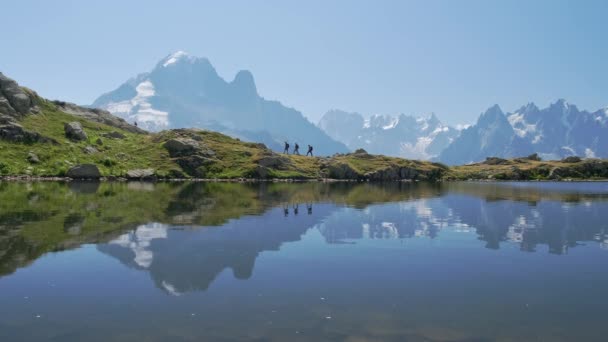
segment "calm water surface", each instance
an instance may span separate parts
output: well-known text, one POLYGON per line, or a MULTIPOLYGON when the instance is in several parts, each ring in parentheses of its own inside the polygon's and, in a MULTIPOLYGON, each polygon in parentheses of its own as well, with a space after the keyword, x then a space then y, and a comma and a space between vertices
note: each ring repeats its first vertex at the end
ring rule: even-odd
POLYGON ((503 341, 606 341, 608 337, 608 183, 458 183, 436 184, 276 184, 0 183, 0 341, 503 341))

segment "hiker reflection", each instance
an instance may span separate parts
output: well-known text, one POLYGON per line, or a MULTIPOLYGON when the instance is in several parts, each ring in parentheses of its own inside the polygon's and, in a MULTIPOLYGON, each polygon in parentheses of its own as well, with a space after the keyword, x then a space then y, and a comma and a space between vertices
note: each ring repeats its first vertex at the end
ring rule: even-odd
POLYGON ((293 207, 294 215, 298 215, 298 205, 297 203, 293 205, 293 207))
POLYGON ((287 204, 285 204, 283 208, 285 218, 286 217, 289 215, 289 208, 287 204))
POLYGON ((307 208, 307 211, 308 215, 312 215, 312 203, 308 203, 306 204, 307 208))

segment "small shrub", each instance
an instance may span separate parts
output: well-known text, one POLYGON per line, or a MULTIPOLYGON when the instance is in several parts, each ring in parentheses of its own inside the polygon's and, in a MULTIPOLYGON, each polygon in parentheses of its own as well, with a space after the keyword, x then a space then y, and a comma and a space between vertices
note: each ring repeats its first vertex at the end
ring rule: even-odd
POLYGON ((118 163, 110 158, 105 158, 101 163, 107 167, 111 167, 116 165, 118 163))
POLYGON ((8 174, 10 173, 10 169, 8 165, 2 162, 0 162, 0 175, 8 174))

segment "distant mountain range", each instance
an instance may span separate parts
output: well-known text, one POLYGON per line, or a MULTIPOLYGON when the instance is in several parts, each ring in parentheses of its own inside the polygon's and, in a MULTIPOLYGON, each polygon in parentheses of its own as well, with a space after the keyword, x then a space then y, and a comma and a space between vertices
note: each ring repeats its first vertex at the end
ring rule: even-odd
POLYGON ((349 113, 338 110, 333 110, 328 112, 323 116, 318 124, 329 136, 345 144, 352 150, 362 148, 370 153, 426 160, 437 157, 459 134, 458 130, 444 124, 433 114, 423 117, 415 117, 402 114, 395 117, 383 115, 374 115, 366 119, 360 113, 349 113))
POLYGON ((203 128, 221 132, 246 141, 262 142, 274 150, 282 151, 284 141, 297 142, 304 148, 308 144, 312 144, 319 155, 330 155, 362 148, 371 153, 408 158, 440 161, 452 165, 480 161, 491 156, 509 158, 538 153, 543 159, 558 159, 573 155, 585 157, 608 157, 608 108, 593 112, 583 111, 561 99, 542 110, 532 103, 506 114, 497 104, 481 114, 477 122, 466 129, 458 129, 444 124, 433 114, 418 117, 401 114, 396 116, 378 115, 368 116, 336 110, 328 111, 315 126, 298 111, 287 107, 276 101, 269 101, 258 95, 253 76, 249 71, 240 71, 230 83, 221 78, 208 60, 179 51, 161 60, 152 71, 141 74, 129 80, 116 89, 99 97, 91 106, 102 108, 130 122, 136 121, 140 127, 153 131, 174 128, 203 128))
POLYGON ((261 142, 276 150, 282 150, 284 141, 297 142, 304 148, 308 144, 313 145, 317 154, 325 155, 349 151, 345 145, 332 139, 314 124, 309 121, 297 110, 286 107, 279 102, 266 100, 258 95, 253 76, 249 71, 239 71, 230 83, 220 77, 208 59, 192 56, 179 50, 160 61, 152 71, 137 75, 114 90, 99 97, 91 106, 104 109, 130 122, 136 121, 140 127, 153 131, 158 131, 171 128, 203 128, 221 132, 244 140, 261 142))
POLYGON ((522 156, 537 153, 544 159, 559 159, 573 155, 590 158, 598 157, 603 158, 608 157, 608 109, 603 109, 592 112, 579 110, 575 105, 569 104, 564 100, 559 100, 544 109, 540 109, 533 103, 524 106, 512 113, 504 113, 498 105, 493 106, 480 116, 476 124, 462 131, 460 135, 439 155, 438 160, 450 164, 463 164, 482 160, 490 156, 496 156, 505 158, 522 156))
POLYGON ((505 158, 519 157, 537 153, 544 159, 559 159, 574 155, 589 158, 608 158, 608 109, 603 109, 593 112, 583 111, 563 100, 559 100, 544 109, 540 109, 532 102, 511 113, 504 113, 499 106, 495 105, 480 115, 476 123, 462 130, 445 125, 433 114, 426 117, 415 117, 402 114, 396 117, 375 115, 366 119, 360 114, 334 110, 327 112, 318 124, 329 136, 344 143, 351 149, 364 148, 369 152, 407 158, 428 159, 442 162, 452 165, 463 164, 480 161, 493 156, 505 158))

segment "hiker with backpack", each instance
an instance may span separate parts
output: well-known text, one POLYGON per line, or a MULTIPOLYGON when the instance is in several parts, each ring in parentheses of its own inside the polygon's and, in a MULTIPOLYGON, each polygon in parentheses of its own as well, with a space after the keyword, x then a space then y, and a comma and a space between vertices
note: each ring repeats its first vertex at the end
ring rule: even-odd
POLYGON ((309 145, 308 146, 308 150, 306 155, 307 157, 310 153, 311 158, 313 155, 313 146, 309 145))

